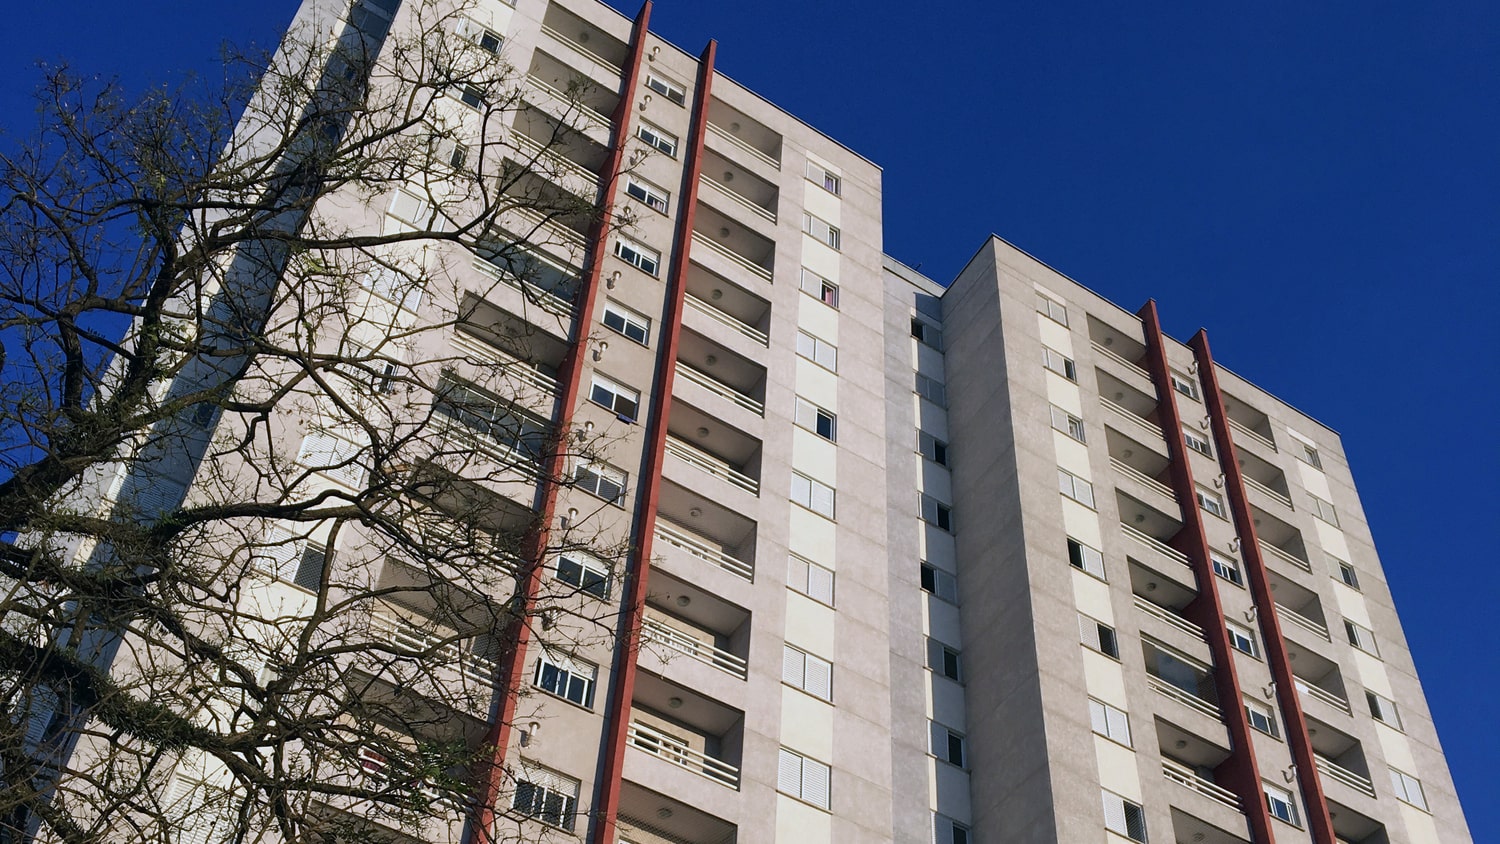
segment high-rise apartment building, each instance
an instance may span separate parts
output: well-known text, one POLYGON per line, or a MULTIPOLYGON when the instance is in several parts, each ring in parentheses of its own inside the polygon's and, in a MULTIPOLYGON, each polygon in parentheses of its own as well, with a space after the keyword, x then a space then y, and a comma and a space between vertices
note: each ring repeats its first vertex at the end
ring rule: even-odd
MULTIPOLYGON (((618 571, 580 551, 546 560, 539 577, 572 585, 622 632, 562 651, 523 639, 485 668, 535 693, 503 700, 467 734, 496 746, 510 776, 483 793, 494 817, 386 831, 391 840, 481 840, 480 828, 604 844, 767 842, 1269 842, 1459 844, 1470 839, 1337 434, 1215 363, 1203 333, 1184 344, 1161 334, 1155 303, 1124 310, 994 237, 945 288, 882 254, 881 168, 718 72, 713 43, 695 57, 649 32, 650 3, 633 21, 592 0, 475 0, 453 33, 499 52, 526 80, 512 128, 520 151, 574 127, 546 173, 563 190, 607 189, 616 224, 574 231, 545 221, 535 261, 560 279, 550 290, 518 282, 479 255, 452 263, 461 321, 431 353, 512 359, 507 337, 525 336, 536 372, 510 410, 510 425, 597 431, 610 441, 607 453, 565 467, 576 483, 543 490, 521 478, 500 493, 542 523, 587 521, 600 542, 630 549, 618 571)), ((368 226, 412 224, 423 198, 400 193, 368 199, 368 226)), ((408 11, 394 0, 359 0, 355 14, 391 16, 398 32, 408 11)), ((307 587, 296 564, 257 588, 290 593, 307 587)), ((308 0, 298 21, 328 14, 327 4, 308 0)))

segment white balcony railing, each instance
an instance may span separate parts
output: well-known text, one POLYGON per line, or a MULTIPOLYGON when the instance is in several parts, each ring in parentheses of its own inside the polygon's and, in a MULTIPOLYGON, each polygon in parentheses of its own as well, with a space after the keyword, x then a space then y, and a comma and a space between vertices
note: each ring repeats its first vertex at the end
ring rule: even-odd
POLYGON ((1148 682, 1152 689, 1162 695, 1185 705, 1216 720, 1220 720, 1222 716, 1218 707, 1214 704, 1161 679, 1152 674, 1148 674, 1148 682))
POLYGON ((527 80, 534 87, 557 101, 558 105, 562 106, 564 115, 569 110, 583 113, 607 126, 612 118, 576 97, 571 97, 565 92, 534 76, 528 76, 527 80))
POLYGON ((1337 764, 1323 756, 1315 753, 1314 757, 1315 765, 1319 772, 1372 798, 1376 797, 1376 793, 1372 783, 1369 779, 1337 764))
POLYGON ((455 664, 467 680, 487 686, 493 682, 497 667, 495 661, 466 650, 453 636, 443 636, 422 630, 410 622, 395 615, 376 611, 371 613, 370 632, 374 637, 398 649, 429 653, 434 661, 455 664))
POLYGON ((1164 622, 1180 631, 1185 633, 1200 641, 1206 641, 1204 632, 1200 626, 1186 619, 1172 611, 1140 596, 1134 596, 1134 602, 1136 607, 1143 612, 1164 622))
POLYGON ((766 334, 702 299, 695 296, 690 293, 685 293, 686 304, 735 331, 763 345, 768 346, 769 342, 766 334))
POLYGON ((1311 572, 1311 564, 1307 561, 1300 558, 1276 546, 1270 544, 1264 541, 1259 542, 1261 550, 1282 561, 1292 565, 1305 571, 1311 572))
POLYGON ((1199 776, 1190 768, 1172 759, 1163 758, 1163 773, 1166 778, 1195 791, 1237 811, 1244 811, 1237 796, 1226 789, 1199 776))
POLYGON ((747 580, 753 581, 754 570, 752 565, 729 555, 693 536, 658 519, 654 529, 654 537, 689 554, 733 573, 747 580))
POLYGON ((490 345, 481 339, 461 330, 455 330, 451 344, 455 350, 478 360, 504 366, 506 374, 524 384, 549 396, 556 396, 558 389, 556 380, 528 363, 521 361, 490 345))
POLYGON ((1352 712, 1349 702, 1338 695, 1297 677, 1294 681, 1297 689, 1307 696, 1348 713, 1352 712))
POLYGON ((645 640, 663 645, 742 680, 747 678, 747 663, 743 658, 701 641, 654 618, 647 616, 642 620, 642 635, 645 640))
POLYGON ((1176 500, 1171 488, 1157 480, 1115 458, 1110 457, 1110 465, 1121 474, 1150 489, 1170 499, 1176 500))
POLYGON ((555 39, 571 48, 591 61, 612 72, 618 76, 621 72, 621 67, 592 51, 576 40, 567 36, 550 26, 543 24, 541 30, 555 39))
POLYGON ((1289 508, 1293 508, 1293 501, 1286 495, 1281 493, 1266 485, 1247 476, 1242 476, 1246 486, 1256 490, 1289 508))
POLYGON ((1149 381, 1150 377, 1148 371, 1101 344, 1093 341, 1091 344, 1094 351, 1123 367, 1128 371, 1140 377, 1149 381))
POLYGON ((680 377, 684 378, 729 400, 734 403, 759 415, 764 415, 764 405, 760 402, 719 381, 711 376, 679 361, 676 365, 676 374, 680 377))
POLYGON ((1327 627, 1278 603, 1275 606, 1278 615, 1284 620, 1311 632, 1326 640, 1332 641, 1327 627))
POLYGON ((544 162, 556 168, 555 175, 564 178, 576 180, 573 184, 561 185, 571 192, 582 195, 591 200, 599 179, 598 175, 556 151, 547 147, 526 135, 516 131, 512 138, 519 151, 538 162, 544 162))
POLYGON ((1232 418, 1227 419, 1229 427, 1234 431, 1241 434, 1273 451, 1277 450, 1274 441, 1268 437, 1254 430, 1232 418))
POLYGON ((454 529, 451 522, 434 520, 421 525, 420 530, 424 539, 438 548, 447 547, 458 553, 484 558, 506 572, 514 573, 522 569, 522 560, 514 553, 512 544, 478 530, 467 536, 454 529))
POLYGON ((473 266, 483 273, 521 291, 527 301, 535 303, 545 310, 559 316, 569 316, 574 309, 571 302, 537 285, 518 278, 504 269, 477 255, 473 261, 473 266))
POLYGON ((1191 567, 1191 563, 1187 555, 1167 545, 1159 540, 1128 524, 1121 523, 1122 532, 1129 538, 1184 566, 1191 567))
MULTIPOLYGON (((453 810, 463 811, 473 800, 440 789, 430 782, 418 781, 406 784, 408 790, 417 792, 430 804, 453 810)), ((358 754, 360 771, 364 776, 377 782, 386 783, 390 780, 390 768, 388 760, 380 754, 368 748, 361 747, 358 754)))
POLYGON ((777 159, 742 140, 713 123, 709 121, 708 126, 709 134, 723 140, 776 170, 780 170, 780 163, 777 159))
POLYGON ((468 452, 476 452, 497 463, 503 469, 513 470, 530 480, 541 476, 541 466, 532 456, 456 420, 441 416, 437 420, 445 445, 445 457, 462 459, 466 458, 468 452))
POLYGON ((1110 400, 1101 397, 1100 402, 1102 406, 1133 422, 1154 434, 1156 438, 1165 443, 1165 436, 1161 427, 1125 407, 1110 400))
POLYGON ((757 204, 720 182, 705 175, 700 175, 700 181, 714 188, 741 207, 760 217, 772 222, 776 221, 777 217, 776 213, 757 204))
POLYGON ((723 245, 702 234, 695 231, 692 237, 692 241, 695 246, 701 246, 717 254, 749 272, 768 281, 772 280, 772 271, 756 263, 723 245))
POLYGON ((635 747, 725 786, 737 789, 739 782, 739 768, 714 758, 683 744, 681 740, 632 719, 628 728, 628 740, 635 747))
POLYGON ((683 440, 669 435, 666 440, 666 448, 667 452, 700 470, 719 478, 755 495, 759 494, 759 481, 736 469, 732 465, 701 450, 683 440))

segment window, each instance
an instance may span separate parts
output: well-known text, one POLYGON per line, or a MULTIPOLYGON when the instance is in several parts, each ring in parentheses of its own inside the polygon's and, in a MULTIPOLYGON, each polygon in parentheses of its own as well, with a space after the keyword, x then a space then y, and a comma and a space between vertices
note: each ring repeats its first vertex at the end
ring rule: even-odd
POLYGON ((1344 625, 1349 643, 1355 647, 1372 655, 1379 656, 1373 631, 1345 619, 1344 625))
POLYGON ((628 474, 624 471, 604 463, 579 459, 576 463, 574 476, 575 486, 614 504, 623 506, 623 498, 627 486, 628 474))
POLYGON ((365 468, 359 460, 364 449, 360 442, 362 434, 351 426, 337 425, 334 430, 315 430, 306 435, 300 447, 297 459, 298 463, 331 479, 352 487, 360 487, 365 477, 365 468))
POLYGON ((480 87, 473 85, 466 85, 456 90, 456 96, 464 105, 477 110, 482 110, 485 106, 485 93, 480 87))
POLYGON ((1188 448, 1210 458, 1213 457, 1213 452, 1212 447, 1208 439, 1199 435, 1190 429, 1184 428, 1183 431, 1184 442, 1188 448))
POLYGON ((807 213, 803 214, 803 231, 824 244, 836 250, 841 249, 841 234, 839 229, 822 220, 807 213))
POLYGON ((835 574, 832 570, 793 554, 789 558, 788 587, 817 601, 830 606, 834 606, 834 592, 835 574))
POLYGON ((668 214, 670 193, 635 176, 630 174, 627 178, 626 187, 626 194, 653 209, 663 214, 668 214))
POLYGON ((916 373, 914 391, 920 396, 942 407, 947 407, 945 383, 920 373, 916 373))
POLYGON ((937 350, 942 350, 942 334, 940 329, 923 320, 916 317, 911 317, 911 335, 919 341, 937 350))
POLYGON ((797 354, 835 372, 837 371, 837 349, 835 345, 800 330, 797 337, 797 354))
POLYGON ((1050 407, 1052 427, 1057 430, 1080 442, 1086 442, 1084 424, 1081 419, 1068 413, 1064 410, 1054 405, 1050 407))
POLYGON ((796 503, 830 519, 835 519, 835 489, 829 486, 799 473, 792 473, 791 500, 796 503))
POLYGON ((638 242, 622 236, 615 241, 614 254, 624 261, 653 276, 658 276, 660 264, 660 253, 638 242))
POLYGON ((961 768, 967 766, 966 739, 962 734, 956 732, 950 728, 933 721, 929 721, 930 733, 930 752, 939 759, 961 768))
POLYGON ((678 140, 677 136, 643 121, 638 127, 636 133, 637 137, 651 147, 675 159, 678 146, 678 140))
POLYGON ((1356 590, 1360 590, 1360 586, 1357 572, 1351 564, 1340 560, 1336 560, 1340 579, 1344 584, 1356 590))
POLYGON ((543 648, 539 654, 533 680, 534 686, 585 708, 592 708, 597 667, 587 662, 573 658, 567 655, 543 648))
POLYGON ((830 773, 829 766, 803 756, 783 747, 779 751, 778 772, 778 790, 825 810, 829 809, 830 773))
POLYGON ((1246 699, 1244 703, 1248 722, 1251 728, 1273 737, 1279 737, 1276 719, 1273 712, 1269 707, 1254 701, 1246 699))
POLYGON ((455 30, 459 36, 488 53, 498 54, 503 44, 503 39, 497 34, 489 30, 473 20, 465 19, 460 19, 455 30))
POLYGON ((556 566, 556 579, 577 588, 581 592, 603 599, 609 599, 611 574, 608 566, 598 559, 576 552, 571 552, 558 558, 556 566))
POLYGON ((1196 382, 1187 376, 1172 372, 1170 378, 1173 389, 1178 393, 1188 398, 1196 401, 1200 398, 1198 388, 1196 382))
POLYGON ((271 527, 266 536, 254 550, 254 559, 256 566, 276 578, 315 592, 321 589, 323 573, 328 559, 327 549, 323 544, 295 534, 278 524, 271 527))
POLYGON ((1104 560, 1101 552, 1070 537, 1067 542, 1069 561, 1072 566, 1096 577, 1102 580, 1106 579, 1104 560))
MULTIPOLYGON (((432 208, 427 198, 405 189, 397 189, 388 210, 389 215, 419 228, 425 228, 432 219, 432 208)), ((394 287, 399 279, 400 274, 386 267, 378 267, 371 273, 370 286, 375 290, 382 281, 388 281, 387 287, 394 287)), ((398 298, 386 294, 385 298, 396 300, 398 298)))
POLYGON ((1295 803, 1290 792, 1277 786, 1266 783, 1262 783, 1269 813, 1274 817, 1293 826, 1300 826, 1295 803))
POLYGON ((783 664, 783 682, 825 701, 831 701, 831 681, 832 667, 831 663, 793 647, 784 643, 783 664))
POLYGON ((1218 494, 1200 487, 1195 491, 1198 504, 1202 510, 1220 518, 1226 518, 1226 510, 1222 497, 1218 494))
POLYGON ((923 590, 951 603, 957 603, 957 584, 955 576, 923 561, 920 565, 920 583, 923 590))
POLYGON ((646 317, 611 300, 607 300, 604 307, 602 323, 608 328, 642 345, 649 345, 651 320, 646 317))
POLYGON ((928 667, 936 673, 956 682, 963 682, 962 677, 960 651, 930 637, 927 640, 928 660, 928 667))
POLYGON ((1039 292, 1037 308, 1038 312, 1063 325, 1068 326, 1067 312, 1064 305, 1048 296, 1039 292))
POLYGON ((831 442, 836 442, 836 417, 833 413, 815 405, 799 396, 795 401, 795 424, 806 429, 831 442))
POLYGON ((617 414, 623 421, 634 422, 639 410, 639 394, 636 390, 623 386, 596 372, 592 376, 590 400, 599 405, 617 414))
POLYGON ((918 430, 918 451, 924 457, 941 466, 949 466, 949 448, 947 443, 934 437, 931 434, 918 430))
POLYGON ((468 160, 469 149, 466 145, 460 144, 454 144, 449 153, 449 165, 456 170, 462 169, 468 160))
POLYGON ((1212 569, 1215 575, 1238 586, 1243 586, 1241 571, 1237 562, 1227 557, 1222 556, 1215 552, 1211 552, 1210 557, 1212 569))
POLYGON ((1312 511, 1315 516, 1338 528, 1339 523, 1336 511, 1334 505, 1315 496, 1309 496, 1313 503, 1312 511))
POLYGON ((1106 828, 1133 841, 1146 843, 1147 835, 1145 813, 1141 806, 1105 790, 1103 794, 1103 804, 1106 828))
POLYGON ((1298 447, 1293 450, 1296 457, 1311 466, 1322 471, 1322 465, 1320 456, 1318 450, 1313 446, 1299 440, 1298 447))
POLYGON ((1098 734, 1128 747, 1132 745, 1127 713, 1113 706, 1091 698, 1088 703, 1093 731, 1098 734))
POLYGON ((1089 482, 1075 476, 1063 469, 1058 469, 1059 491, 1064 495, 1091 509, 1095 507, 1092 486, 1089 482))
POLYGON ((1086 616, 1079 615, 1081 643, 1093 650, 1117 659, 1119 658, 1119 649, 1116 631, 1111 627, 1086 616))
MULTIPOLYGON (((481 447, 494 445, 504 452, 516 453, 533 462, 540 460, 550 438, 550 426, 546 421, 461 382, 454 380, 445 373, 440 382, 433 410, 468 428, 478 437, 481 447)), ((512 454, 505 454, 506 459, 511 459, 512 454)))
POLYGON ((553 771, 522 761, 522 771, 518 774, 511 809, 549 825, 570 831, 574 828, 580 783, 553 771))
POLYGON ((1376 720, 1386 724, 1398 730, 1402 729, 1401 720, 1395 702, 1371 691, 1366 691, 1367 703, 1372 717, 1376 720))
POLYGON ((1424 810, 1428 808, 1420 781, 1416 778, 1395 769, 1391 767, 1390 772, 1392 782, 1398 799, 1424 810))
POLYGON ((1070 381, 1077 382, 1077 374, 1075 362, 1049 347, 1043 346, 1044 367, 1064 377, 1070 381))
POLYGON ((801 270, 800 289, 827 305, 836 309, 839 305, 839 287, 834 283, 816 274, 804 267, 801 270))
POLYGON ((1226 622, 1226 628, 1231 646, 1237 650, 1252 657, 1259 658, 1258 650, 1253 632, 1246 628, 1232 622, 1226 622))
POLYGON ((925 522, 945 531, 953 532, 953 525, 952 510, 950 506, 927 494, 921 494, 919 504, 921 517, 925 522))
POLYGON ((678 105, 684 105, 686 93, 685 88, 679 84, 653 73, 649 73, 646 79, 646 87, 678 105))
POLYGON ((821 165, 808 161, 806 171, 806 178, 836 196, 841 194, 841 181, 840 177, 821 165))
POLYGON ((969 828, 943 815, 934 814, 934 844, 973 844, 969 828))

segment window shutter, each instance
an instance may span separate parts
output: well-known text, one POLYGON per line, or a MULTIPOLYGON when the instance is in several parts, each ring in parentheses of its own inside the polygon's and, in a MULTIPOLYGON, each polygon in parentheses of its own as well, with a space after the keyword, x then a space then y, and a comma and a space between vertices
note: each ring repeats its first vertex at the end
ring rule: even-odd
POLYGON ((778 763, 778 789, 788 794, 801 797, 801 773, 802 757, 784 748, 780 752, 778 763))
POLYGON ((1095 733, 1107 736, 1109 735, 1109 728, 1106 709, 1102 703, 1090 699, 1088 703, 1092 728, 1095 733))
POLYGON ((784 644, 782 674, 783 681, 798 688, 803 688, 804 682, 804 672, 805 656, 802 652, 784 644))
POLYGON ((293 582, 296 586, 315 591, 320 589, 327 558, 327 552, 323 546, 304 542, 301 554, 298 555, 298 562, 293 582))
POLYGON ((798 474, 793 474, 791 488, 791 497, 793 501, 806 506, 811 506, 812 494, 812 483, 810 479, 798 474))
POLYGON ((357 488, 364 480, 365 470, 356 460, 362 448, 359 443, 329 431, 315 430, 306 436, 299 451, 298 462, 306 467, 322 472, 334 480, 357 488))
POLYGON ((810 597, 827 604, 832 605, 834 598, 834 575, 833 571, 811 564, 808 568, 807 583, 808 587, 807 592, 810 597))
POLYGON ((1081 643, 1093 649, 1098 650, 1100 645, 1098 624, 1091 619, 1081 615, 1078 617, 1081 643))
POLYGON ((835 511, 834 499, 835 493, 834 489, 826 485, 814 482, 811 487, 812 495, 812 510, 833 519, 835 511))
POLYGON ((830 786, 830 779, 831 771, 829 767, 810 759, 803 759, 802 764, 802 795, 803 799, 825 810, 829 808, 830 786))
POLYGON ((1109 706, 1105 712, 1108 729, 1107 735, 1117 741, 1128 746, 1132 746, 1127 713, 1109 706))
POLYGON ((1115 795, 1105 792, 1103 796, 1103 806, 1106 829, 1122 835, 1128 835, 1125 806, 1123 799, 1115 795))
POLYGON ((291 580, 296 570, 296 565, 302 556, 306 540, 301 538, 297 538, 287 529, 279 525, 273 525, 259 546, 253 552, 253 557, 256 567, 281 580, 291 580))
POLYGON ((824 700, 831 700, 831 679, 832 667, 831 663, 811 655, 804 655, 804 683, 803 688, 809 693, 824 700))

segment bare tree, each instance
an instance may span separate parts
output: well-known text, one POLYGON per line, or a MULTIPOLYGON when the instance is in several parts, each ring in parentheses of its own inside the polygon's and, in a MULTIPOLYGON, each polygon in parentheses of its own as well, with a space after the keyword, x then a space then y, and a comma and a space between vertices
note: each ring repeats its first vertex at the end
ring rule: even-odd
POLYGON ((40 134, 0 156, 0 339, 6 353, 0 413, 0 840, 97 841, 454 840, 471 821, 473 784, 491 775, 494 712, 507 689, 502 666, 526 624, 545 647, 565 652, 612 634, 608 603, 596 600, 625 549, 604 547, 587 511, 560 528, 540 523, 547 485, 585 484, 603 514, 623 491, 591 466, 611 436, 560 429, 556 376, 585 345, 569 315, 589 233, 600 224, 597 143, 587 141, 589 87, 561 77, 530 86, 484 23, 449 3, 358 0, 353 4, 307 4, 274 58, 230 62, 241 83, 211 96, 162 91, 128 103, 119 90, 51 71, 40 91, 40 134), (519 594, 560 553, 590 562, 555 570, 532 608, 519 594))

